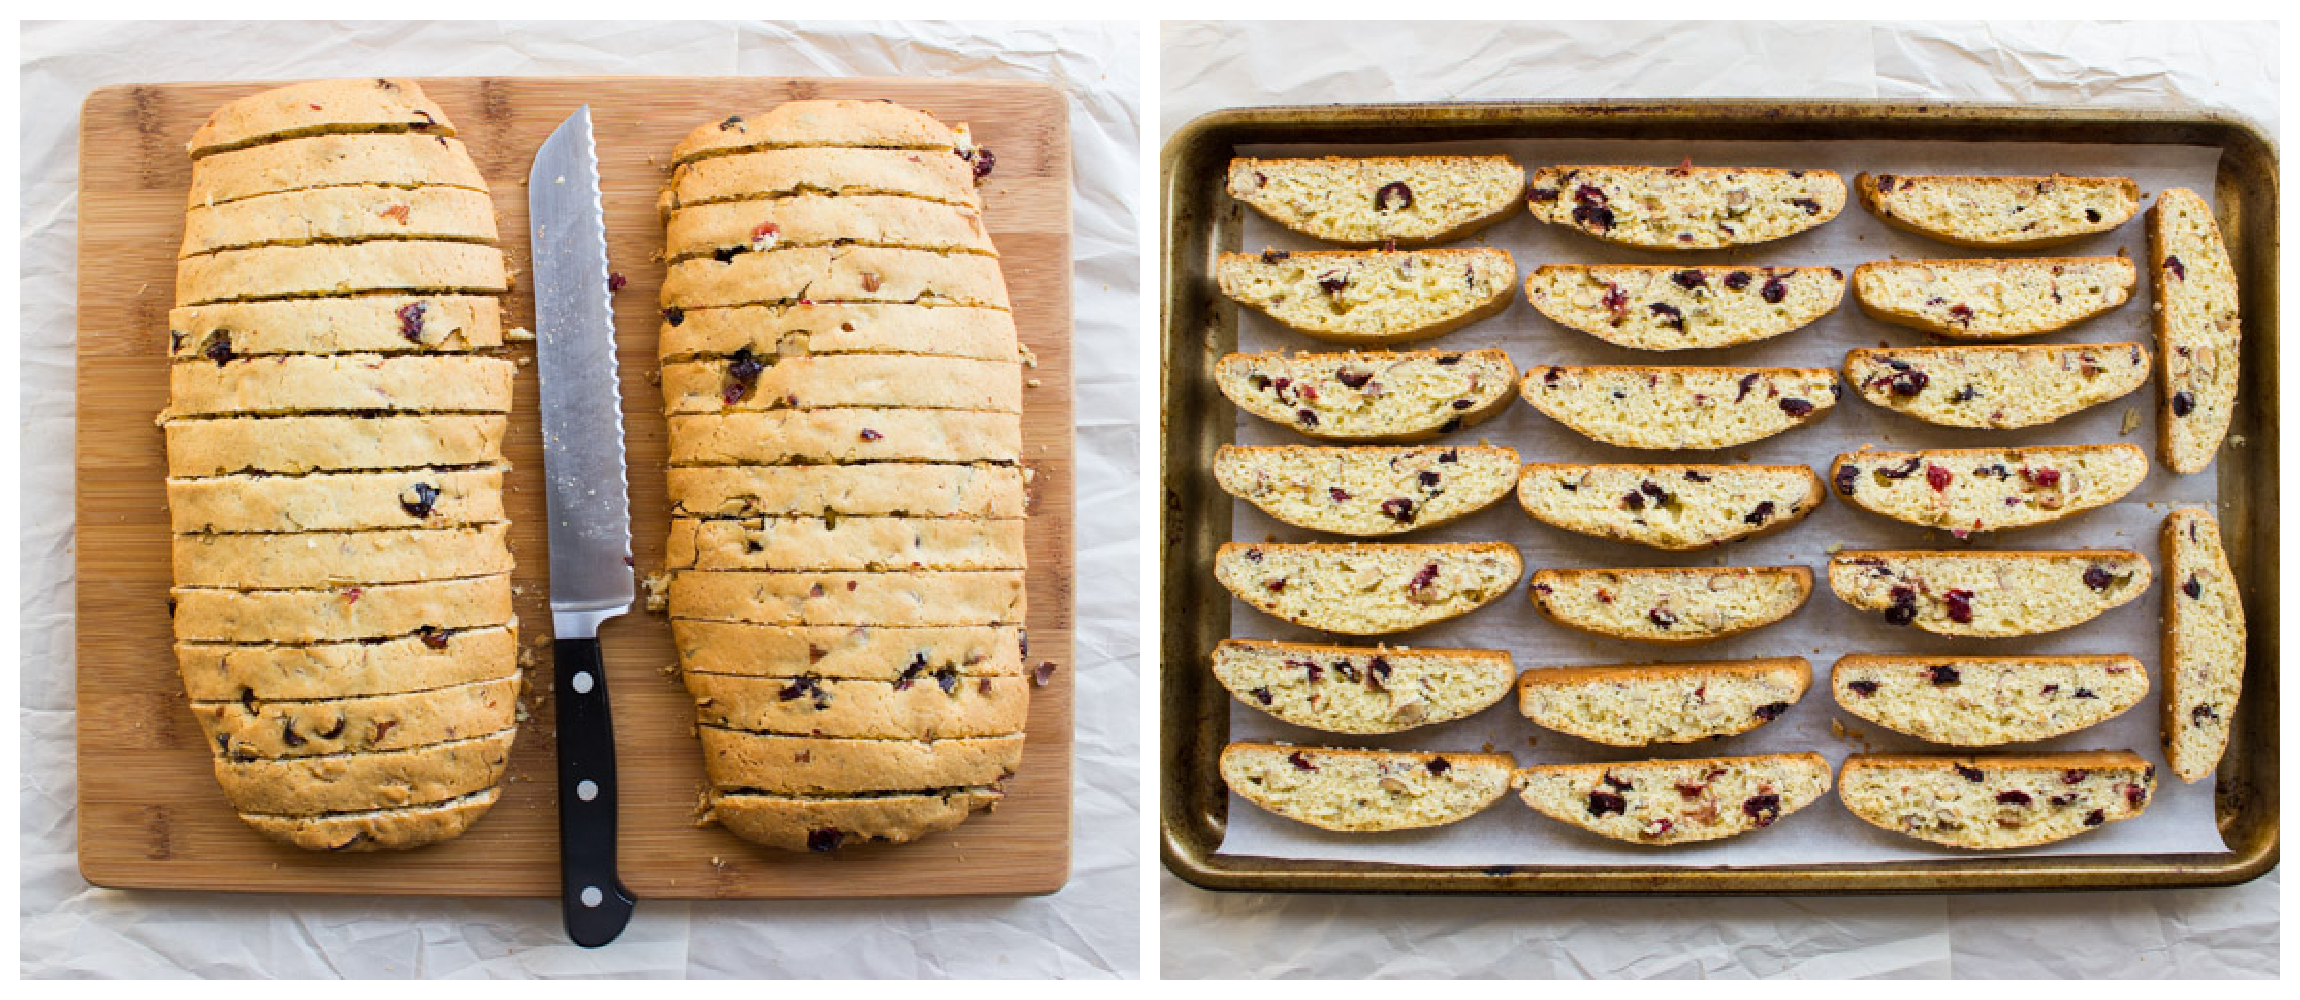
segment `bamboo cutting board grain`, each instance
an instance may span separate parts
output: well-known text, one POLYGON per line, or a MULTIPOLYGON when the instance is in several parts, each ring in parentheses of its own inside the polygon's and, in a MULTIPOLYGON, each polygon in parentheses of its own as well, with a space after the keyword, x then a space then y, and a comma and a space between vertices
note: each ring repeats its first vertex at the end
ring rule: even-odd
MULTIPOLYGON (((611 266, 629 280, 615 299, 636 563, 643 575, 661 566, 668 522, 663 474, 666 438, 656 361, 662 232, 654 201, 675 144, 697 125, 804 97, 885 98, 969 125, 997 162, 982 191, 1024 342, 1037 358, 1025 396, 1025 461, 1034 469, 1029 546, 1029 663, 1055 663, 1052 683, 1033 691, 1024 764, 997 810, 912 845, 851 847, 829 856, 767 851, 695 821, 703 778, 690 701, 676 675, 667 619, 639 609, 602 629, 619 747, 621 878, 639 898, 798 898, 1029 894, 1056 891, 1068 878, 1072 667, 1072 527, 1069 150, 1064 96, 1046 84, 989 81, 735 78, 461 78, 418 81, 448 112, 492 189, 510 264, 523 281, 527 263, 526 174, 534 152, 562 118, 588 103, 596 120, 611 266)), ((522 725, 501 802, 468 833, 448 844, 407 852, 330 855, 280 846, 251 831, 226 806, 174 669, 167 601, 170 578, 162 436, 152 419, 166 401, 166 325, 191 170, 183 144, 217 105, 278 83, 121 85, 96 91, 83 106, 80 167, 77 414, 77 655, 80 867, 87 880, 104 887, 465 896, 557 896, 558 886, 544 503, 532 344, 513 345, 523 362, 507 456, 521 637, 533 651, 522 725)), ((532 292, 522 285, 505 299, 506 324, 532 328, 532 292)))

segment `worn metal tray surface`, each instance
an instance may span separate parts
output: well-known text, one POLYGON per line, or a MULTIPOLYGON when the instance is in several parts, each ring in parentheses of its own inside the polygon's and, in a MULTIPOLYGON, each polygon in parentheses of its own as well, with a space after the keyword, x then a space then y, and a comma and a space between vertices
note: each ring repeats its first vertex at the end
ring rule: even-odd
POLYGON ((2277 158, 2272 142, 2243 120, 2211 113, 2037 106, 1852 102, 1679 101, 1647 103, 1481 103, 1233 109, 1201 117, 1170 138, 1162 160, 1160 779, 1162 850, 1168 868, 1192 884, 1211 889, 1340 892, 1597 893, 1831 893, 2087 889, 2228 885, 2250 880, 2274 866, 2278 850, 2277 394, 2278 323, 2277 158), (1443 867, 1239 856, 1221 853, 1228 800, 1215 760, 1229 737, 1230 698, 1205 666, 1213 646, 1232 633, 1231 598, 1211 574, 1215 549, 1232 538, 1233 501, 1212 481, 1213 452, 1236 436, 1237 412, 1212 383, 1211 363, 1238 344, 1238 313, 1216 290, 1211 268, 1219 251, 1242 249, 1243 210, 1223 192, 1224 167, 1238 148, 1276 144, 1338 145, 1529 139, 1733 140, 1784 143, 1843 139, 2213 146, 2221 153, 2212 200, 2239 274, 2246 331, 2240 404, 2230 434, 2246 436, 2252 446, 2225 450, 2215 465, 2222 522, 2251 623, 2245 696, 2215 787, 2218 827, 2229 852, 2216 855, 1955 856, 1920 861, 1710 868, 1645 865, 1498 865, 1443 867))

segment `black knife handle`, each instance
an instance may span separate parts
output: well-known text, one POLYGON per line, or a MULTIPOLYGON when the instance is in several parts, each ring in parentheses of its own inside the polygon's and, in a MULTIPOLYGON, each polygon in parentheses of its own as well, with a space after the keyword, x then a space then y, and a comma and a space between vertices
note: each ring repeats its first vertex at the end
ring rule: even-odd
POLYGON ((619 881, 616 865, 617 805, 613 735, 600 641, 594 638, 558 638, 555 643, 555 712, 557 725, 562 896, 565 927, 571 939, 582 947, 600 947, 619 936, 634 912, 635 901, 619 881))

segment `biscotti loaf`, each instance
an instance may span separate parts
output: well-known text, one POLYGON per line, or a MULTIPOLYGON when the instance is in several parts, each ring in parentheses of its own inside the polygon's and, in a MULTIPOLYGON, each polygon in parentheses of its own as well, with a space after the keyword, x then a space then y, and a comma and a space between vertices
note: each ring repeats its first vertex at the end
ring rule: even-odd
POLYGON ((714 520, 676 519, 671 524, 664 564, 669 569, 731 570, 750 569, 884 571, 1021 569, 1024 565, 1025 522, 1020 519, 924 518, 826 516, 714 520))
POLYGON ((1023 627, 1016 625, 897 627, 786 626, 674 619, 671 626, 683 669, 689 673, 795 677, 804 675, 897 682, 927 679, 939 685, 946 674, 954 678, 1025 674, 1023 627))
POLYGON ((1765 827, 1821 798, 1830 788, 1829 763, 1820 754, 1807 752, 1733 757, 1576 764, 1536 764, 1518 771, 1512 781, 1526 805, 1555 819, 1618 841, 1659 845, 1722 839, 1765 827))
POLYGON ((265 701, 253 697, 217 702, 193 702, 193 713, 221 756, 235 760, 273 759, 403 750, 500 731, 512 726, 521 677, 512 675, 430 690, 319 701, 265 701))
POLYGON ((497 236, 492 199, 483 191, 446 187, 402 188, 370 185, 320 188, 267 195, 213 206, 195 207, 187 213, 186 236, 179 255, 186 257, 226 250, 270 246, 386 240, 436 240, 493 243, 497 236))
POLYGON ((755 201, 815 194, 838 197, 884 195, 938 202, 976 209, 981 208, 976 165, 961 157, 928 155, 897 149, 810 147, 767 150, 705 159, 676 165, 658 199, 658 208, 665 219, 680 208, 734 201, 755 201))
POLYGON ((2185 506, 2167 515, 2161 530, 2161 550, 2168 582, 2163 611, 2161 735, 2167 761, 2181 781, 2193 783, 2212 774, 2226 749, 2242 687, 2247 644, 2247 632, 2242 598, 2222 544, 2219 526, 2208 509, 2185 506))
POLYGON ((660 336, 660 354, 666 362, 734 356, 746 350, 759 358, 846 354, 893 354, 1012 361, 1021 356, 1012 314, 1004 309, 871 303, 812 304, 699 309, 666 309, 660 336))
POLYGON ((2149 354, 2138 343, 2092 345, 1992 346, 1852 350, 1846 355, 1844 379, 1868 402, 1934 424, 1958 427, 2010 429, 2044 424, 2126 395, 2147 381, 2150 370, 2149 354))
POLYGON ((1520 389, 1524 398, 1543 414, 1594 440, 1628 448, 1709 450, 1749 443, 1822 418, 1835 404, 1842 391, 1832 370, 1824 368, 1768 368, 1546 365, 1529 367, 1520 389))
POLYGON ((1505 155, 1274 159, 1237 158, 1231 161, 1226 179, 1229 194, 1277 224, 1332 242, 1364 246, 1393 241, 1401 245, 1424 245, 1461 239, 1508 216, 1524 186, 1524 169, 1505 155))
POLYGON ((1800 657, 1752 660, 1530 669, 1517 680, 1519 712, 1539 726, 1599 743, 1625 747, 1683 743, 1747 732, 1786 713, 1802 697, 1810 683, 1810 666, 1800 657))
POLYGON ((256 474, 169 480, 167 493, 172 532, 185 533, 348 531, 385 528, 442 527, 497 523, 506 519, 502 496, 502 467, 471 468, 373 473, 315 473, 291 477, 256 474))
POLYGON ((1243 602, 1276 617, 1326 631, 1354 635, 1379 635, 1402 631, 1461 615, 1493 602, 1515 586, 1522 563, 1515 548, 1502 542, 1477 544, 1311 544, 1223 545, 1214 560, 1217 579, 1243 602))
POLYGON ((1544 266, 1527 279, 1524 290, 1533 306, 1551 320, 1618 346, 1655 351, 1729 347, 1779 336, 1803 327, 1836 308, 1844 290, 1844 274, 1835 268, 1775 268, 1635 266, 1544 266))
POLYGON ((499 414, 426 415, 368 417, 337 415, 221 418, 170 421, 164 426, 170 476, 188 478, 224 476, 251 472, 296 475, 312 472, 406 469, 497 465, 503 461, 502 446, 508 418, 499 414))
POLYGON ((711 795, 701 822, 719 825, 750 842, 777 849, 829 853, 846 846, 873 842, 899 844, 957 827, 975 811, 993 807, 1004 795, 995 785, 910 792, 890 792, 848 797, 798 797, 749 792, 728 792, 711 795))
POLYGON ((287 354, 462 352, 503 347, 499 302, 493 296, 413 296, 367 295, 354 298, 296 299, 230 303, 172 309, 169 315, 171 353, 177 361, 199 358, 220 363, 239 357, 287 354))
POLYGON ((1804 232, 1831 220, 1843 209, 1847 192, 1841 177, 1832 171, 1708 167, 1559 166, 1537 169, 1528 184, 1529 209, 1538 220, 1572 227, 1606 241, 1655 250, 1714 249, 1768 242, 1804 232))
POLYGON ((504 663, 516 662, 518 634, 510 626, 498 625, 449 630, 421 626, 414 634, 371 640, 279 645, 241 645, 222 643, 178 643, 175 651, 188 696, 195 702, 239 700, 305 702, 433 690, 481 682, 505 676, 504 663))
POLYGON ((1258 310, 1292 330, 1323 340, 1365 346, 1389 345, 1431 338, 1498 314, 1508 307, 1517 272, 1508 252, 1490 247, 1434 250, 1298 251, 1268 250, 1259 254, 1223 253, 1218 260, 1215 277, 1224 296, 1258 310))
POLYGON ((1507 692, 1513 671, 1510 655, 1504 651, 1452 649, 1369 648, 1232 638, 1219 643, 1211 659, 1214 676, 1241 701, 1290 724, 1329 732, 1361 734, 1393 733, 1467 717, 1490 707, 1507 692))
POLYGON ((377 78, 310 81, 271 89, 229 102, 211 113, 186 146, 193 158, 269 142, 329 133, 410 133, 447 136, 458 134, 444 111, 411 80, 402 78, 377 78))
POLYGON ((705 518, 824 515, 1013 518, 1025 516, 1025 470, 1012 465, 972 464, 874 463, 853 465, 730 466, 677 467, 666 470, 673 516, 705 518))
POLYGON ((976 209, 898 196, 866 195, 829 196, 801 195, 793 197, 689 206, 671 213, 666 223, 666 258, 674 262, 703 256, 724 259, 736 254, 783 248, 856 244, 997 255, 976 209))
POLYGON ((2149 461, 2142 449, 2128 443, 1902 451, 1864 450, 1837 456, 1829 475, 1839 497, 1867 510, 1907 523, 1961 533, 2008 530, 2053 522, 2118 500, 2138 486, 2148 473, 2149 461))
POLYGON ((417 133, 322 135, 263 144, 204 157, 194 162, 187 208, 204 207, 279 192, 357 185, 379 185, 401 188, 456 187, 482 191, 489 189, 460 140, 417 133))
POLYGON ((983 255, 854 245, 835 247, 800 247, 733 255, 723 262, 713 257, 691 259, 670 265, 662 289, 663 300, 672 307, 684 309, 821 302, 859 302, 1009 308, 1007 291, 997 259, 983 255))
POLYGON ((883 408, 844 408, 816 410, 739 411, 720 414, 670 416, 670 462, 674 465, 726 465, 841 464, 873 462, 1014 463, 1021 459, 1021 428, 1018 414, 972 411, 883 408))
POLYGON ((310 850, 336 852, 361 852, 418 847, 455 838, 486 813, 499 797, 500 789, 492 787, 465 796, 423 806, 334 813, 317 816, 285 816, 242 813, 242 819, 258 830, 279 841, 310 850))
POLYGON ((2237 281, 2233 265, 2209 205, 2191 189, 2175 188, 2160 192, 2148 219, 2155 330, 2163 369, 2159 418, 2159 453, 2167 468, 2188 475, 2207 468, 2230 426, 2240 378, 2242 334, 2237 281))
POLYGON ((1846 759, 1839 778, 1839 797, 1853 814, 1881 828, 1952 847, 1980 849, 2027 847, 2058 841, 2110 822, 2140 816, 2154 790, 2154 766, 2127 750, 2081 752, 1956 756, 1853 754, 1846 759))
POLYGON ((1224 445, 1217 452, 1214 465, 1215 479, 1224 491, 1254 504, 1277 519, 1305 528, 1361 537, 1383 536, 1447 523, 1492 505, 1508 492, 1519 465, 1515 449, 1491 446, 1324 447, 1224 445))
POLYGON ((1329 354, 1229 354, 1216 363, 1215 378, 1222 393, 1246 411, 1321 439, 1370 442, 1406 442, 1422 440, 1476 424, 1505 408, 1517 371, 1505 352, 1493 349, 1464 352, 1427 351, 1329 354))
POLYGON ((995 785, 1016 772, 1021 762, 1024 740, 1020 734, 940 739, 856 739, 755 733, 704 725, 697 730, 703 746, 707 775, 715 789, 733 794, 748 791, 790 796, 830 796, 909 791, 919 787, 944 788, 995 785))
POLYGON ((1759 628, 1789 616, 1804 604, 1812 590, 1812 571, 1802 566, 1601 569, 1546 569, 1535 572, 1528 586, 1534 606, 1554 622, 1581 630, 1626 639, 1674 645, 1703 643, 1759 628))
POLYGON ((185 258, 179 262, 176 285, 178 305, 357 294, 369 292, 415 292, 459 294, 500 294, 509 288, 500 250, 490 246, 447 242, 377 241, 343 245, 267 246, 185 258))
POLYGON ((963 126, 947 126, 927 113, 887 101, 854 99, 790 100, 764 112, 728 116, 720 121, 696 127, 674 148, 673 163, 764 149, 828 146, 941 151, 947 153, 974 148, 963 126))
POLYGON ((1843 551, 1830 558, 1829 583, 1838 597, 1857 609, 1883 612, 1886 622, 1953 636, 2005 637, 2035 634, 2073 627, 2136 598, 2148 588, 2151 570, 2145 557, 2128 549, 2093 550, 1893 551, 1843 551))
POLYGON ((1864 312, 1875 319, 1959 340, 1991 340, 2024 337, 2059 330, 2122 305, 2129 297, 2137 274, 2129 257, 2106 257, 1888 261, 1865 263, 1854 270, 1853 281, 1856 298, 1864 312))
POLYGON ((2149 690, 2147 672, 2135 658, 2121 655, 1998 657, 1869 655, 1854 653, 1838 660, 1830 680, 1837 703, 1849 712, 1890 729, 1931 742, 1959 746, 1985 746, 2047 739, 2083 729, 2116 716, 2136 705, 2149 690))
POLYGON ((1277 743, 1233 742, 1224 749, 1220 761, 1221 776, 1232 791, 1253 804, 1278 815, 1324 829, 1343 832, 1367 832, 1428 828, 1460 821, 1490 806, 1507 791, 1515 761, 1507 754, 1451 751, 1433 752, 1300 747, 1277 743))
POLYGON ((1516 487, 1521 506, 1537 520, 1556 528, 1668 550, 1685 550, 1715 546, 1784 529, 1805 517, 1823 501, 1820 479, 1805 466, 1531 464, 1523 469, 1516 487))
POLYGON ((1860 173, 1855 180, 1855 190, 1863 206, 1889 226, 1964 247, 1987 249, 2034 249, 2057 245, 2119 227, 2137 213, 2140 191, 2132 177, 1914 175, 1860 173))
POLYGON ((665 363, 662 368, 662 389, 667 413, 713 413, 740 410, 893 407, 1021 413, 1022 384, 1016 362, 899 355, 862 354, 790 357, 758 356, 744 349, 725 359, 665 363))
POLYGON ((506 413, 510 410, 516 366, 509 358, 459 355, 393 357, 384 355, 272 355, 230 361, 223 364, 184 363, 171 365, 168 417, 344 412, 506 413))

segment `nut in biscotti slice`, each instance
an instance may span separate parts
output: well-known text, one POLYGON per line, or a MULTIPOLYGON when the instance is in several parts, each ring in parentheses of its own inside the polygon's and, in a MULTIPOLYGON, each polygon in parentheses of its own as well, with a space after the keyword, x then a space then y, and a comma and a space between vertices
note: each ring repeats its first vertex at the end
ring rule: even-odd
POLYGON ((1724 448, 1759 440, 1822 418, 1835 404, 1842 391, 1832 370, 1824 368, 1771 368, 1549 365, 1528 367, 1520 392, 1537 410, 1593 440, 1624 447, 1667 450, 1724 448))
POLYGON ((1535 219, 1569 226, 1606 241, 1656 250, 1715 249, 1777 240, 1817 227, 1835 217, 1845 205, 1846 189, 1841 177, 1832 171, 1676 166, 1560 166, 1537 169, 1528 184, 1529 208, 1535 219))
POLYGON ((1627 747, 1664 743, 1685 743, 1746 732, 1782 716, 1802 697, 1810 683, 1810 667, 1802 657, 1657 664, 1538 668, 1526 671, 1516 683, 1520 712, 1537 725, 1599 743, 1627 747))
POLYGON ((2153 793, 2155 768, 2137 754, 2122 750, 1975 756, 1855 754, 1846 759, 1839 778, 1839 796, 1852 813, 1880 828, 1952 847, 1982 849, 2036 846, 2064 839, 2111 822, 2140 816, 2153 793))
POLYGON ((2091 345, 1985 346, 1855 350, 1847 352, 1844 377, 1867 402, 1931 423, 1945 426, 2005 429, 2042 425, 2128 394, 2147 381, 2150 370, 2149 354, 2138 342, 2091 345))
POLYGON ((1626 639, 1673 645, 1704 643, 1769 625, 1786 617, 1802 606, 1812 591, 1812 572, 1804 566, 1769 567, 1546 569, 1535 572, 1528 587, 1535 607, 1551 620, 1576 629, 1626 639))
POLYGON ((1217 579, 1242 601, 1273 616, 1321 630, 1354 635, 1378 635, 1402 631, 1461 615, 1495 601, 1515 585, 1522 563, 1514 547, 1504 543, 1475 544, 1224 544, 1214 561, 1217 579))
POLYGON ((1822 797, 1830 788, 1829 762, 1819 754, 1807 752, 1731 757, 1576 764, 1536 764, 1520 770, 1512 780, 1524 803, 1547 816, 1616 840, 1655 845, 1717 840, 1766 827, 1822 797))
POLYGON ((1544 266, 1525 281, 1527 298, 1537 310, 1552 320, 1618 346, 1655 351, 1729 347, 1779 336, 1803 327, 1836 308, 1844 290, 1844 274, 1835 268, 1786 268, 1631 266, 1544 266))
POLYGON ((2074 550, 1904 551, 1843 551, 1830 558, 1829 583, 1838 597, 1857 609, 1882 612, 1890 625, 1910 625, 1943 635, 1993 637, 2032 635, 2072 627, 2132 600, 2147 590, 2151 576, 2149 562, 2136 551, 2117 549, 2074 550))
POLYGON ((1447 523, 1490 506, 1508 492, 1519 464, 1515 449, 1485 445, 1380 447, 1250 446, 1225 445, 1218 450, 1214 466, 1216 481, 1225 492, 1250 502, 1277 519, 1300 527, 1362 537, 1386 536, 1447 523))
POLYGON ((432 136, 454 136, 458 133, 442 108, 428 98, 414 80, 403 78, 362 78, 309 81, 270 89, 228 102, 211 113, 186 145, 194 159, 254 145, 307 136, 340 133, 408 133, 432 136))
POLYGON ((2155 326, 2163 371, 2160 392, 2159 453, 2166 466, 2176 473, 2191 474, 2207 468, 2231 425, 2240 376, 2243 335, 2236 274, 2209 204, 2193 191, 2177 187, 2160 193, 2148 221, 2155 326))
POLYGON ((2193 783, 2212 774, 2228 745, 2242 686, 2248 636, 2242 599, 2224 549, 2216 520, 2205 507, 2184 507, 2166 516, 2160 536, 2168 583, 2165 595, 2161 669, 2164 677, 2161 734, 2168 764, 2182 781, 2193 783))
POLYGON ((1472 351, 1229 354, 1219 360, 1214 374, 1222 393, 1246 411, 1320 439, 1371 442, 1406 442, 1422 440, 1476 424, 1504 408, 1518 372, 1504 351, 1491 349, 1472 351))
POLYGON ((1517 486, 1520 503, 1534 519, 1561 529, 1668 550, 1702 549, 1777 531, 1799 521, 1822 503, 1821 480, 1805 466, 1669 465, 1565 465, 1535 464, 1524 467, 1517 486))
POLYGON ((2098 257, 1885 261, 1861 264, 1852 275, 1855 293, 1862 310, 1874 319, 1958 340, 1992 340, 2024 337, 2060 330, 2120 306, 2129 299, 2136 275, 2131 259, 2120 256, 2098 257))
POLYGON ((1366 247, 1392 240, 1401 245, 1425 245, 1459 240, 1508 216, 1524 186, 1524 169, 1505 155, 1475 156, 1330 157, 1297 159, 1232 159, 1227 172, 1227 192, 1277 224, 1332 242, 1366 247))
POLYGON ((2131 177, 1922 175, 1859 173, 1853 187, 1864 207, 1889 226, 1959 246, 1980 249, 2034 249, 2058 245, 2116 228, 2132 218, 2138 209, 2139 187, 2131 177))
POLYGON ((1213 675, 1239 700, 1287 723, 1329 732, 1361 734, 1393 733, 1467 717, 1490 707, 1507 692, 1513 671, 1510 655, 1503 651, 1452 649, 1370 648, 1230 638, 1219 645, 1212 656, 1213 675))
POLYGON ((1278 743, 1234 742, 1221 753, 1220 769, 1226 785, 1242 798, 1272 813, 1324 829, 1350 833, 1428 828, 1460 821, 1490 806, 1507 791, 1515 760, 1503 753, 1405 751, 1301 747, 1278 743))
POLYGON ((1845 710, 1890 729, 1931 742, 1960 746, 1985 746, 2047 739, 2080 730, 2116 716, 2136 705, 2149 691, 2147 673, 2138 660, 2126 655, 1981 657, 1971 656, 1911 656, 1851 654, 1839 660, 1830 677, 1835 699, 1845 710))
POLYGON ((1907 523, 1951 531, 1961 538, 1973 532, 2009 530, 2054 522, 2116 501, 2135 489, 2148 474, 2149 460, 2143 451, 2130 443, 1901 451, 1864 450, 1838 456, 1831 467, 1830 482, 1839 497, 1872 512, 1907 523))
POLYGON ((1293 330, 1322 340, 1367 346, 1388 345, 1435 337, 1505 311, 1518 273, 1508 252, 1493 247, 1431 250, 1301 251, 1268 250, 1259 254, 1223 253, 1216 268, 1222 294, 1264 313, 1293 330))

